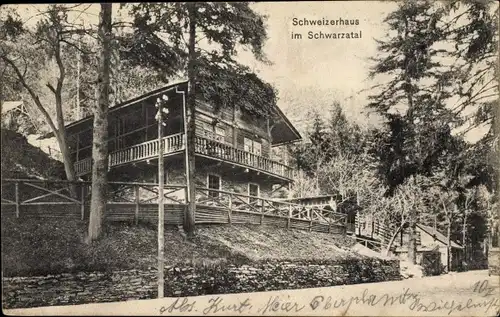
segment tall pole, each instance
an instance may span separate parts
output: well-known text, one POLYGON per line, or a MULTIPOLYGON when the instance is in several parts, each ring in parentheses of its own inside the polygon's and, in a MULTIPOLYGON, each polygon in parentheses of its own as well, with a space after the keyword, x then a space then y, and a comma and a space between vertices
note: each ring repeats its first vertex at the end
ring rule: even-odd
MULTIPOLYGON (((80 97, 80 72, 81 64, 80 66, 81 60, 81 45, 82 37, 81 35, 78 41, 77 62, 77 80, 76 84, 77 88, 76 95, 76 106, 77 110, 76 119, 79 120, 81 119, 80 97)), ((83 27, 84 29, 84 24, 83 27)))
MULTIPOLYGON (((78 53, 77 64, 77 78, 76 87, 77 85, 76 94, 76 106, 77 110, 76 119, 79 120, 80 120, 81 116, 80 101, 79 94, 80 96, 80 52, 78 49, 77 55, 78 53)), ((78 43, 78 47, 80 50, 80 40, 78 43)))
POLYGON ((162 117, 163 111, 163 101, 158 97, 157 104, 158 112, 157 116, 158 126, 158 298, 164 298, 164 164, 163 160, 164 148, 164 143, 162 138, 163 134, 163 125, 165 124, 162 117))

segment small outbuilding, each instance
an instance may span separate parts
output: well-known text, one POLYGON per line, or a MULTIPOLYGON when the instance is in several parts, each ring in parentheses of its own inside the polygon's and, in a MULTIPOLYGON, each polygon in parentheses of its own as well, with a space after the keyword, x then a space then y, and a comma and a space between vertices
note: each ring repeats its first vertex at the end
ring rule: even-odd
MULTIPOLYGON (((438 271, 442 267, 448 271, 456 271, 462 266, 463 254, 463 247, 455 241, 451 241, 451 255, 450 270, 446 268, 448 261, 448 254, 447 250, 448 246, 448 241, 447 237, 436 229, 426 225, 421 224, 417 224, 416 228, 417 242, 417 263, 423 266, 432 267, 431 271, 438 271), (433 254, 437 254, 438 252, 440 256, 438 260, 433 254)), ((406 258, 408 251, 408 229, 406 228, 400 232, 399 236, 394 242, 396 247, 392 252, 400 258, 406 258)))

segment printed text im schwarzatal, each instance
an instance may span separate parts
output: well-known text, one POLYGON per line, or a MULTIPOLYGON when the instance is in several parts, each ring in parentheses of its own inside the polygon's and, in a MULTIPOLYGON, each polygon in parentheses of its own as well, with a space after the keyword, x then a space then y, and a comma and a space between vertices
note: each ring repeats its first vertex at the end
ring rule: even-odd
MULTIPOLYGON (((291 32, 291 38, 296 40, 307 39, 358 39, 362 38, 362 30, 343 30, 340 32, 333 30, 330 28, 325 30, 308 30, 305 34, 297 29, 291 32)), ((333 26, 337 27, 350 26, 359 26, 359 19, 341 19, 343 18, 333 19, 324 18, 318 19, 311 19, 294 17, 292 20, 292 26, 297 27, 309 26, 310 27, 325 26, 329 27, 333 26)))

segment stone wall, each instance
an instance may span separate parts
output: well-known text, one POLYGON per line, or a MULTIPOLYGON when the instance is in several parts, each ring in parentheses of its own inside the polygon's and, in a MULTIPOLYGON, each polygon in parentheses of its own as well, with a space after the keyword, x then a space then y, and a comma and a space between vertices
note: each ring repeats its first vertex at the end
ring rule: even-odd
POLYGON ((303 262, 271 262, 255 264, 251 266, 245 265, 237 267, 232 265, 222 268, 217 266, 200 268, 186 267, 172 267, 167 270, 166 278, 169 282, 166 286, 166 293, 178 296, 194 296, 206 294, 233 293, 266 291, 288 289, 297 289, 372 282, 376 282, 401 279, 399 271, 399 261, 387 261, 375 259, 367 259, 361 260, 354 259, 343 262, 334 263, 315 261, 303 262))
MULTIPOLYGON (((371 259, 355 259, 332 263, 317 261, 295 262, 274 262, 258 263, 251 266, 217 265, 191 266, 185 265, 166 268, 165 296, 171 297, 263 291, 286 289, 296 289, 392 280, 399 280, 399 261, 388 261, 371 259)), ((95 272, 91 273, 63 274, 40 277, 15 277, 3 279, 5 308, 18 308, 57 305, 65 305, 153 298, 156 296, 156 271, 145 271, 131 270, 108 273, 95 272)))
POLYGON ((71 305, 98 302, 104 302, 154 298, 156 291, 156 271, 146 271, 131 270, 127 271, 105 272, 82 272, 73 274, 69 273, 43 276, 3 278, 3 308, 22 308, 61 305, 71 305))

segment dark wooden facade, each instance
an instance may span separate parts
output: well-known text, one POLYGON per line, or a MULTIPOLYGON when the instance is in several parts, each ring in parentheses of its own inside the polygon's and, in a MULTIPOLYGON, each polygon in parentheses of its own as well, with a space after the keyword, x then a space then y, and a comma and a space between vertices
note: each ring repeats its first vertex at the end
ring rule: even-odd
MULTIPOLYGON (((279 109, 275 108, 275 114, 268 118, 252 115, 247 110, 237 107, 219 109, 202 100, 197 100, 196 119, 197 132, 196 143, 196 181, 198 186, 211 187, 220 190, 226 190, 266 197, 271 195, 273 185, 278 184, 283 185, 292 181, 292 170, 287 164, 287 158, 280 149, 284 144, 299 140, 301 136, 279 109)), ((154 91, 111 108, 109 114, 109 149, 110 179, 116 181, 156 181, 157 177, 158 140, 155 103, 158 98, 168 99, 164 105, 169 111, 164 130, 163 141, 165 145, 164 157, 167 183, 185 184, 185 169, 186 141, 185 128, 187 82, 181 82, 154 91)), ((92 117, 88 117, 67 126, 70 149, 77 175, 86 181, 90 178, 92 162, 92 117)))

